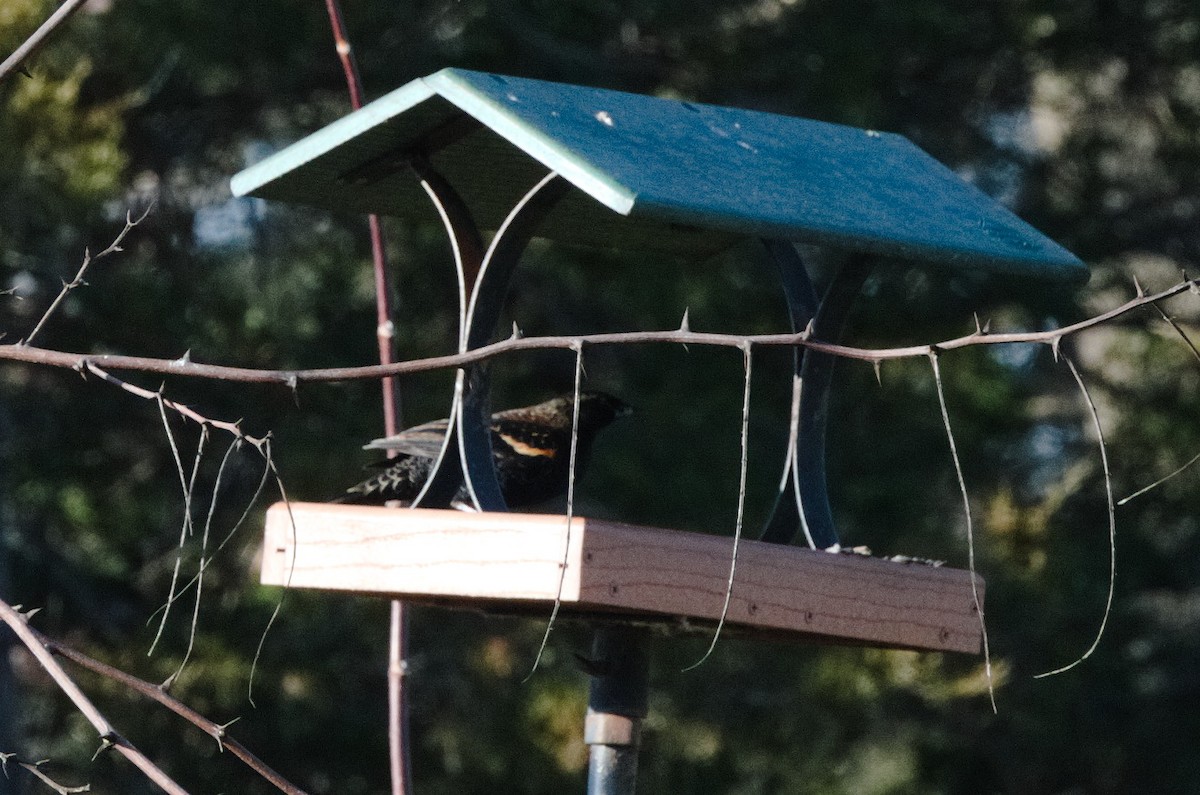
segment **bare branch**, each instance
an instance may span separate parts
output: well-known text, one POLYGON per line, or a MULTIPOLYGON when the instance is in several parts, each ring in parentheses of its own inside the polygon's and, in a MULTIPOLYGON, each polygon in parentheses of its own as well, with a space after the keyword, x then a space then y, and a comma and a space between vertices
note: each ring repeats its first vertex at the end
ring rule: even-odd
POLYGON ((72 281, 63 283, 62 289, 58 295, 52 302, 26 339, 17 344, 23 346, 31 343, 70 292, 75 289, 86 284, 84 277, 92 264, 98 260, 122 250, 120 245, 129 232, 145 219, 150 210, 149 206, 136 221, 127 213, 126 223, 123 229, 105 249, 93 256, 86 249, 81 267, 72 281))
POLYGON ((304 795, 304 791, 289 782, 268 766, 242 745, 228 735, 226 730, 229 724, 219 725, 168 694, 161 688, 88 656, 74 649, 31 629, 38 641, 50 652, 115 682, 120 685, 160 704, 186 720, 216 740, 221 748, 230 751, 266 780, 288 795, 304 795))
MULTIPOLYGON (((250 675, 247 690, 247 697, 250 704, 256 706, 253 696, 253 685, 259 661, 269 633, 282 609, 287 593, 290 587, 291 569, 289 565, 288 583, 282 590, 278 601, 260 637, 252 662, 250 675)), ((295 522, 288 496, 281 476, 277 470, 271 450, 269 437, 256 446, 263 457, 279 491, 280 496, 287 509, 292 533, 295 534, 295 522)))
POLYGON ((734 538, 728 580, 722 612, 709 646, 699 660, 681 670, 686 672, 697 667, 707 660, 715 648, 726 620, 731 602, 743 525, 748 469, 748 435, 752 373, 752 347, 748 342, 743 348, 744 386, 741 421, 740 476, 734 538))
POLYGON ((81 368, 130 393, 143 399, 156 402, 161 407, 168 408, 202 426, 210 426, 244 439, 260 449, 266 437, 252 437, 242 432, 239 422, 230 422, 211 419, 184 405, 163 397, 161 391, 153 391, 131 384, 112 375, 99 367, 92 361, 85 359, 80 362, 81 368))
POLYGON ((931 351, 929 358, 934 376, 941 414, 963 503, 966 521, 966 533, 968 545, 968 559, 974 606, 979 618, 985 665, 985 674, 993 713, 997 713, 989 642, 983 606, 979 596, 976 570, 973 523, 968 492, 950 421, 937 353, 931 351))
MULTIPOLYGON (((372 379, 469 366, 506 354, 534 350, 574 350, 576 345, 623 345, 661 343, 705 345, 740 349, 744 346, 800 347, 832 355, 871 363, 929 356, 934 349, 942 352, 979 345, 1023 343, 1055 345, 1061 338, 1102 324, 1140 308, 1189 291, 1200 284, 1191 279, 1154 294, 1135 298, 1116 308, 1068 326, 1041 332, 976 333, 935 343, 891 348, 865 348, 811 340, 807 332, 753 335, 741 335, 673 330, 620 332, 575 336, 549 336, 510 338, 465 352, 380 365, 300 370, 277 370, 231 367, 186 361, 120 355, 72 353, 14 344, 0 346, 0 359, 74 369, 131 371, 249 383, 272 383, 290 387, 297 384, 372 379)), ((187 416, 200 421, 193 412, 187 416)), ((184 414, 186 408, 174 408, 184 414)))
POLYGON ((1195 464, 1200 460, 1200 454, 1197 454, 1184 464, 1165 476, 1121 499, 1116 504, 1121 506, 1136 498, 1161 485, 1167 481, 1177 476, 1195 464))
POLYGON ((186 476, 176 441, 167 416, 164 401, 160 393, 158 397, 158 404, 165 434, 169 443, 183 491, 184 501, 184 515, 166 604, 158 629, 147 653, 148 656, 152 656, 164 631, 170 612, 170 606, 173 604, 187 538, 192 535, 192 498, 195 483, 209 431, 207 425, 202 425, 200 438, 194 459, 190 481, 186 476))
POLYGON ((187 791, 175 782, 132 745, 129 741, 119 734, 61 667, 41 639, 40 633, 30 627, 25 618, 7 602, 0 600, 0 620, 7 624, 30 651, 41 666, 98 732, 103 743, 114 748, 131 762, 162 790, 173 795, 187 795, 187 791))
POLYGON ((1062 354, 1079 388, 1088 408, 1097 435, 1103 469, 1108 513, 1110 566, 1108 592, 1103 617, 1095 637, 1090 647, 1079 657, 1069 664, 1034 676, 1035 680, 1065 672, 1075 667, 1092 655, 1097 648, 1103 635, 1110 615, 1115 592, 1116 552, 1115 540, 1116 534, 1115 510, 1110 470, 1105 439, 1097 410, 1085 383, 1071 358, 1062 354))
POLYGON ((57 10, 0 65, 0 81, 4 80, 10 73, 20 68, 21 64, 33 54, 39 47, 43 45, 51 33, 84 4, 87 0, 66 0, 57 10))
POLYGON ((1200 362, 1200 349, 1198 349, 1196 344, 1178 322, 1164 311, 1158 304, 1152 304, 1164 321, 1166 321, 1174 329, 1188 347, 1195 358, 1200 362))
POLYGON ((548 641, 561 607, 561 593, 564 582, 570 551, 570 540, 574 511, 574 503, 577 467, 578 443, 578 427, 580 410, 582 381, 584 373, 583 360, 583 347, 581 343, 576 349, 573 389, 573 406, 570 456, 568 466, 568 480, 566 514, 566 532, 564 538, 563 558, 560 563, 560 571, 555 600, 542 640, 529 673, 523 681, 527 681, 537 669, 548 641))
MULTIPOLYGON (((234 451, 240 448, 240 439, 235 438, 230 443, 222 459, 213 484, 209 506, 202 534, 197 573, 193 579, 196 584, 196 591, 193 608, 187 648, 178 668, 168 681, 173 682, 181 675, 191 657, 196 639, 205 573, 209 562, 208 547, 212 524, 218 501, 218 493, 229 461, 234 451)), ((207 438, 207 426, 205 426, 203 438, 207 438)), ((176 586, 173 580, 172 589, 176 586)))
MULTIPOLYGON (((1123 505, 1135 498, 1157 487, 1182 473, 1200 460, 1200 453, 1167 475, 1123 498, 1116 503, 1118 506, 1123 505)), ((1176 331, 1196 359, 1200 363, 1200 350, 1184 329, 1157 304, 1153 305, 1163 319, 1176 331)))
POLYGON ((70 787, 60 784, 52 779, 40 769, 43 762, 30 763, 26 762, 18 762, 19 766, 27 771, 41 781, 60 795, 73 795, 90 791, 90 784, 87 784, 75 787, 70 787))

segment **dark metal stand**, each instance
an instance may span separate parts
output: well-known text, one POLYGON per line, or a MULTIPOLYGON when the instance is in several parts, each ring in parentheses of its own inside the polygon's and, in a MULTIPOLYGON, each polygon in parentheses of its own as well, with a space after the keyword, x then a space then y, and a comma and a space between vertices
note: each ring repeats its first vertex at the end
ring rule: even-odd
POLYGON ((635 791, 641 724, 647 713, 648 691, 648 656, 644 629, 616 624, 603 624, 596 629, 593 644, 593 658, 584 666, 592 676, 585 728, 585 741, 590 747, 589 756, 588 795, 631 795, 635 791))

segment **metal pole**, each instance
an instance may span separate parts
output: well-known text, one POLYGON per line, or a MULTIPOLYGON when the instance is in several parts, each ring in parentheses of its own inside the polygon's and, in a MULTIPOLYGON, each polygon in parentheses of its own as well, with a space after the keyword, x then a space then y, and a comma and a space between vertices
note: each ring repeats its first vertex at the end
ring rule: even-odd
POLYGON ((588 785, 588 795, 632 795, 636 787, 638 753, 642 721, 647 713, 648 689, 648 657, 646 646, 645 630, 622 625, 606 624, 596 628, 593 644, 593 658, 585 667, 592 676, 585 727, 585 742, 590 746, 588 785))

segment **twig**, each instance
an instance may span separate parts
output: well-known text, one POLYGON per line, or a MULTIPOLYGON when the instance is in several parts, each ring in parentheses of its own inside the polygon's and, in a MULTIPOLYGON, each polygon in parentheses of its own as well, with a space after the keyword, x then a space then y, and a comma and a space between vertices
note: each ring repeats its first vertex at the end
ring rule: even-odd
POLYGON ((1184 464, 1165 476, 1123 498, 1116 503, 1117 506, 1121 506, 1157 487, 1180 474, 1195 464, 1200 460, 1200 454, 1198 454, 1184 464))
POLYGON ((17 764, 52 789, 59 795, 74 795, 90 791, 90 784, 80 785, 82 786, 71 787, 60 784, 41 771, 40 767, 44 762, 29 763, 27 762, 18 762, 17 764))
POLYGON ((51 33, 84 4, 87 0, 67 0, 59 8, 0 65, 0 81, 19 68, 24 61, 28 58, 44 43, 51 33))
MULTIPOLYGON (((256 490, 247 503, 245 508, 238 520, 225 535, 212 554, 206 558, 202 570, 207 568, 230 541, 245 522, 254 506, 262 494, 271 471, 270 466, 265 465, 256 490)), ((201 578, 199 573, 177 590, 172 601, 180 599, 201 578)), ((151 621, 160 611, 167 609, 168 603, 160 607, 150 616, 151 621)), ((234 442, 240 448, 240 439, 234 442)))
POLYGON ((743 347, 744 387, 741 419, 740 476, 734 538, 726 591, 721 615, 708 648, 698 660, 681 670, 685 673, 699 666, 709 658, 714 650, 726 620, 731 602, 743 525, 748 469, 748 436, 752 373, 752 346, 748 343, 743 347))
POLYGON ((53 657, 38 633, 29 626, 25 617, 5 601, 0 600, 0 619, 12 629, 55 683, 98 732, 102 742, 101 750, 111 747, 130 761, 149 779, 164 791, 176 795, 187 795, 187 791, 174 781, 123 737, 91 702, 53 657))
MULTIPOLYGON (((1182 473, 1200 460, 1200 453, 1167 475, 1123 498, 1116 503, 1117 507, 1123 505, 1135 498, 1157 487, 1182 473)), ((1196 359, 1200 363, 1200 350, 1184 329, 1157 304, 1153 304, 1155 308, 1163 319, 1176 331, 1196 359)))
POLYGON ((1098 647, 1111 613, 1115 589, 1116 561, 1116 527, 1115 510, 1110 470, 1105 439, 1097 410, 1085 383, 1071 358, 1062 352, 1061 357, 1065 360, 1079 388, 1088 408, 1097 435, 1103 469, 1108 514, 1109 532, 1110 574, 1108 592, 1103 617, 1095 637, 1090 647, 1079 657, 1069 664, 1034 676, 1035 680, 1065 672, 1075 667, 1091 656, 1098 647))
POLYGON ((528 680, 536 671, 549 640, 550 635, 560 610, 562 590, 570 553, 570 541, 573 518, 578 448, 578 428, 580 409, 582 377, 584 372, 583 363, 583 347, 581 343, 576 349, 573 389, 573 406, 570 455, 568 467, 568 480, 566 514, 566 529, 564 539, 563 557, 560 563, 559 579, 554 604, 533 664, 524 681, 528 680))
POLYGON ((573 350, 578 343, 590 346, 664 343, 703 345, 741 349, 747 342, 755 347, 800 347, 827 354, 872 363, 909 358, 928 357, 933 350, 941 352, 980 345, 1023 343, 1055 345, 1062 338, 1106 322, 1140 308, 1188 291, 1200 283, 1191 279, 1152 295, 1137 297, 1116 308, 1068 326, 1041 332, 973 333, 935 343, 891 348, 865 348, 812 340, 804 333, 745 335, 698 332, 684 330, 616 332, 575 336, 512 337, 464 352, 392 363, 387 365, 296 370, 253 369, 206 364, 180 359, 173 360, 121 355, 72 353, 12 344, 0 346, 0 359, 79 370, 97 368, 250 383, 274 383, 292 388, 298 384, 372 379, 469 366, 506 354, 535 350, 573 350))
POLYGON ((1198 362, 1200 362, 1200 351, 1195 343, 1177 321, 1169 315, 1156 303, 1152 305, 1165 322, 1167 322, 1177 333, 1182 339, 1198 362))
POLYGON ((985 674, 990 702, 994 714, 998 712, 995 698, 994 683, 984 609, 979 596, 976 570, 973 523, 968 492, 950 421, 938 359, 938 353, 930 353, 929 358, 933 371, 940 410, 962 498, 966 521, 966 532, 968 548, 968 559, 973 601, 980 624, 985 666, 985 674))
POLYGON ((192 536, 192 498, 196 478, 209 432, 207 425, 201 425, 201 433, 195 456, 190 480, 186 477, 176 441, 169 422, 163 398, 160 393, 157 400, 164 431, 172 452, 183 491, 184 503, 184 517, 179 538, 166 605, 158 629, 147 653, 148 657, 153 654, 164 631, 169 615, 180 573, 185 545, 188 537, 192 536))
MULTIPOLYGON (((252 662, 247 691, 248 700, 252 706, 256 706, 253 697, 253 686, 259 660, 269 633, 275 621, 281 612, 290 585, 293 568, 289 562, 288 571, 288 580, 281 592, 279 599, 259 639, 252 662)), ((288 512, 290 527, 293 537, 293 563, 295 551, 295 532, 296 526, 290 500, 287 495, 283 480, 276 467, 268 438, 259 445, 259 451, 266 461, 266 465, 274 477, 277 488, 288 512)))
MULTIPOLYGON (((185 669, 193 651, 197 632, 204 580, 204 575, 207 569, 209 559, 207 553, 212 524, 218 501, 218 493, 229 461, 234 451, 240 448, 241 440, 235 437, 230 443, 222 459, 215 477, 207 514, 202 534, 197 573, 194 578, 196 589, 187 648, 178 668, 168 681, 168 683, 176 681, 185 669)), ((207 436, 207 426, 204 427, 205 437, 207 436)), ((173 580, 172 589, 176 585, 173 580)))
POLYGON ((30 344, 70 292, 79 287, 86 284, 84 277, 92 264, 96 261, 114 253, 122 251, 121 244, 128 233, 146 218, 151 208, 150 205, 136 221, 132 219, 131 214, 127 213, 126 223, 123 229, 106 248, 93 257, 86 248, 82 264, 75 277, 69 282, 64 282, 60 292, 52 302, 25 340, 17 344, 23 346, 30 344))
POLYGON ((84 369, 106 381, 140 398, 155 402, 202 426, 209 426, 225 431, 245 440, 257 447, 261 446, 266 437, 253 437, 246 434, 240 429, 240 422, 230 422, 217 420, 207 417, 184 405, 163 397, 161 391, 154 391, 143 388, 117 378, 99 367, 92 361, 86 357, 78 362, 78 367, 72 369, 84 369))

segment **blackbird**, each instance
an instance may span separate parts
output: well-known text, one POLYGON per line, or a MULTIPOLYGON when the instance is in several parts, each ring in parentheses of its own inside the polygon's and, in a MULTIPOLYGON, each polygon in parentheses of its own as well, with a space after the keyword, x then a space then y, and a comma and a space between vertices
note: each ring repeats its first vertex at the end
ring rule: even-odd
MULTIPOLYGON (((515 508, 526 507, 567 493, 574 403, 572 393, 534 405, 502 411, 492 415, 490 426, 493 455, 499 481, 507 506, 515 508)), ((358 504, 380 504, 393 500, 409 503, 416 498, 429 476, 445 436, 448 420, 440 419, 407 429, 394 436, 371 441, 364 449, 395 450, 396 456, 380 465, 387 468, 349 488, 336 502, 358 504)), ((577 476, 583 472, 596 434, 615 420, 630 413, 630 407, 619 399, 601 392, 587 391, 581 393, 579 403, 577 476)), ((455 498, 455 503, 469 503, 464 485, 455 498)))

